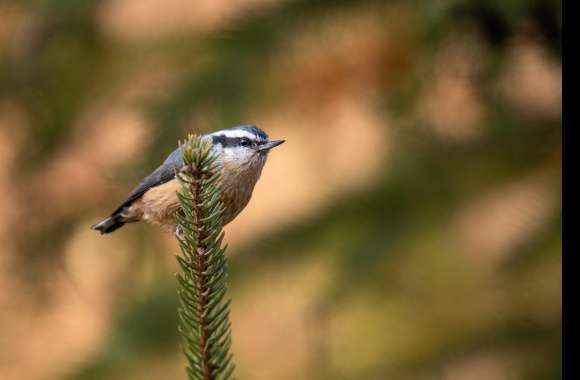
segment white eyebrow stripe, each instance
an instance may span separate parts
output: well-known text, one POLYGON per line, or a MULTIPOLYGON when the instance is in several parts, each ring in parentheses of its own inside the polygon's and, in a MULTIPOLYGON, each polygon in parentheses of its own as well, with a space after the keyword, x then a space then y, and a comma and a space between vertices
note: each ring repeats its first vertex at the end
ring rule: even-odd
POLYGON ((252 133, 249 132, 244 130, 224 130, 226 131, 222 131, 214 133, 216 135, 223 135, 229 138, 240 138, 244 137, 248 138, 252 140, 257 140, 258 138, 257 136, 252 133))

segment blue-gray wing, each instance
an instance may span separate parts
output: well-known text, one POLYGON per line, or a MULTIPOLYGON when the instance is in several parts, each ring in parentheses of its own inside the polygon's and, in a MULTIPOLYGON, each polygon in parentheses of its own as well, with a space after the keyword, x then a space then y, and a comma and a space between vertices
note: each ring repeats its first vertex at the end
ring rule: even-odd
POLYGON ((150 175, 143 179, 137 187, 131 191, 127 198, 113 213, 113 215, 119 212, 124 208, 132 204, 136 200, 138 199, 150 189, 165 183, 171 180, 175 177, 175 171, 180 169, 183 164, 183 160, 181 154, 180 149, 178 148, 170 154, 164 162, 154 171, 150 175))

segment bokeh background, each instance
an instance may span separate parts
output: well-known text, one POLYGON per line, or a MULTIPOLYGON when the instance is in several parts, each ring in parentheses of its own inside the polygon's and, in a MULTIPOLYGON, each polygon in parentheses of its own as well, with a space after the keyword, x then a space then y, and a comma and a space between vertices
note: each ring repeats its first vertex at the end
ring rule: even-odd
POLYGON ((8 380, 185 379, 176 328, 176 243, 173 236, 148 225, 130 225, 109 236, 99 236, 88 227, 114 209, 140 179, 154 169, 188 132, 203 132, 251 122, 288 143, 273 151, 249 206, 227 229, 235 361, 238 379, 544 380, 561 378, 561 69, 561 2, 548 0, 432 0, 426 1, 298 0, 0 0, 0 378, 8 380))

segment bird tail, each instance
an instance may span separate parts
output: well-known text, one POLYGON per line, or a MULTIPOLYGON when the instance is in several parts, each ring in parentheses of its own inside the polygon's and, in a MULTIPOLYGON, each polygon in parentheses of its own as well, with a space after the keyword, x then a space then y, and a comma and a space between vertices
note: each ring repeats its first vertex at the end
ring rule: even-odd
POLYGON ((92 226, 91 225, 91 229, 98 231, 102 234, 106 234, 110 233, 123 226, 126 222, 122 220, 122 216, 118 214, 114 214, 98 223, 92 226))

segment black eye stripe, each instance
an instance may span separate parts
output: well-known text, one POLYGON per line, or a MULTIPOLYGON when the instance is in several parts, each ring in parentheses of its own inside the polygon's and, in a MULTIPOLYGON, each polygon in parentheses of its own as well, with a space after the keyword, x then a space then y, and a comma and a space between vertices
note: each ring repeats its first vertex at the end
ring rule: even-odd
POLYGON ((224 135, 219 135, 215 136, 212 136, 213 145, 214 144, 219 144, 223 146, 221 147, 235 147, 242 146, 242 141, 247 141, 249 146, 250 145, 254 142, 253 141, 246 137, 228 137, 224 135))

